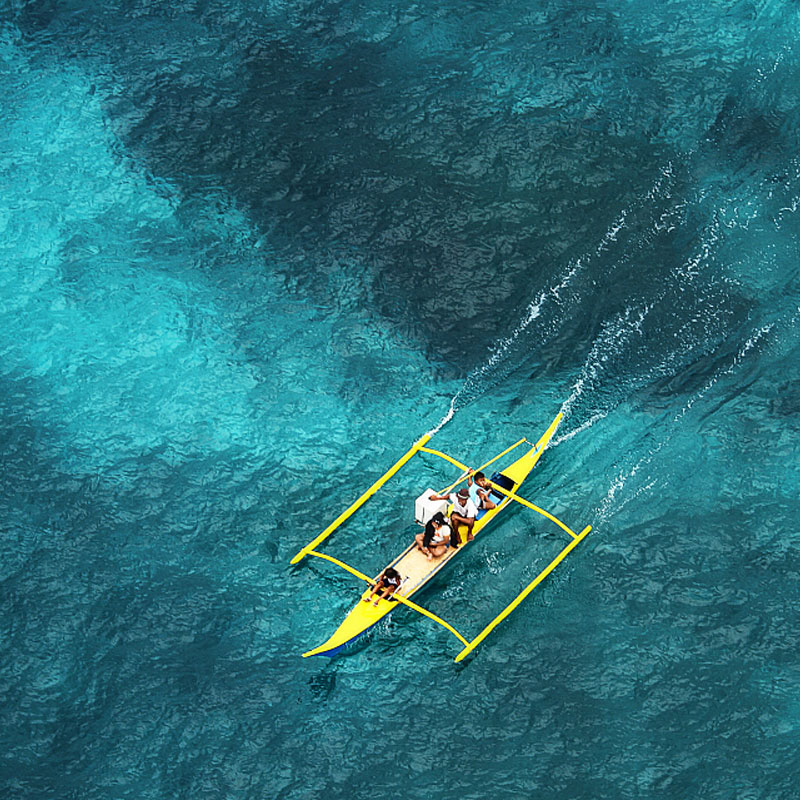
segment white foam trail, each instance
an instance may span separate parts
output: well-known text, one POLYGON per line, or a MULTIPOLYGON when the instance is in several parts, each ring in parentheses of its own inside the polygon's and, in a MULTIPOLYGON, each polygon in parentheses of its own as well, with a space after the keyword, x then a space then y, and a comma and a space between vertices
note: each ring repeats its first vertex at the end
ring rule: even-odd
POLYGON ((754 334, 748 338, 744 344, 733 358, 729 366, 716 374, 699 390, 688 400, 686 406, 674 417, 673 422, 679 422, 697 402, 702 399, 713 386, 722 378, 732 373, 736 367, 740 365, 747 354, 751 350, 759 343, 762 338, 770 332, 775 327, 775 323, 769 323, 756 330, 754 334))
POLYGON ((699 251, 684 264, 682 268, 677 271, 677 277, 685 279, 685 282, 680 282, 679 287, 680 291, 684 291, 693 280, 698 276, 700 271, 699 267, 703 262, 707 261, 713 250, 714 246, 720 239, 719 227, 720 229, 719 213, 717 213, 709 229, 708 236, 703 238, 699 251))
POLYGON ((615 356, 622 352, 630 337, 637 333, 641 335, 643 322, 653 305, 648 305, 641 309, 628 309, 611 322, 605 324, 593 343, 578 379, 574 385, 571 393, 560 409, 565 418, 569 416, 574 405, 587 386, 591 388, 596 382, 605 364, 615 356))
POLYGON ((428 433, 432 436, 438 432, 452 419, 459 407, 459 400, 471 389, 475 389, 480 386, 480 381, 491 373, 504 359, 509 350, 534 320, 540 316, 542 307, 550 296, 558 303, 562 291, 567 288, 574 277, 579 272, 580 262, 570 266, 567 272, 557 285, 540 293, 538 297, 528 305, 523 317, 511 334, 500 341, 497 348, 492 352, 485 363, 474 369, 469 373, 462 386, 451 399, 449 410, 435 428, 428 433))
MULTIPOLYGON (((778 214, 774 220, 774 224, 777 229, 780 229, 785 216, 794 214, 800 206, 800 197, 792 197, 784 207, 780 208, 778 214)), ((793 176, 785 181, 784 188, 791 189, 791 182, 800 180, 800 159, 795 158, 790 163, 794 170, 793 176)))
MULTIPOLYGON (((725 205, 717 208, 695 252, 682 263, 671 270, 662 289, 656 297, 651 300, 633 317, 631 308, 604 326, 594 342, 584 365, 567 400, 562 405, 561 410, 565 417, 569 416, 579 399, 600 383, 601 374, 611 360, 623 353, 634 332, 642 333, 642 324, 647 314, 654 308, 660 307, 672 290, 687 291, 713 256, 717 245, 722 239, 722 221, 725 211, 725 205)), ((664 370, 675 361, 676 353, 672 353, 650 370, 651 374, 664 374, 664 370)), ((691 328, 699 321, 694 317, 686 322, 680 333, 684 341, 690 334, 691 328)), ((664 170, 664 177, 671 176, 671 163, 664 170)), ((736 219, 725 227, 736 227, 742 224, 736 219)), ((658 220, 657 227, 664 222, 665 214, 658 220)))
MULTIPOLYGON (((617 326, 606 326, 596 340, 570 396, 561 408, 566 417, 578 399, 597 378, 605 363, 623 347, 630 337, 625 335, 626 316, 617 318, 617 326), (600 347, 608 347, 609 354, 600 353, 600 347)), ((720 207, 716 211, 697 252, 678 267, 673 270, 670 277, 678 279, 678 287, 682 292, 700 274, 701 268, 711 258, 715 247, 722 238, 720 221, 726 208, 720 207)), ((773 328, 774 322, 758 328, 747 339, 727 367, 718 372, 690 398, 672 420, 672 424, 680 422, 689 412, 712 388, 717 382, 734 371, 746 357, 773 328)), ((673 434, 669 434, 664 440, 626 472, 622 471, 612 483, 605 498, 598 511, 600 519, 605 518, 617 495, 629 480, 656 456, 671 439, 673 434)), ((641 323, 649 310, 664 301, 669 291, 665 288, 640 314, 638 320, 627 333, 631 333, 637 329, 641 332, 641 323)), ((676 357, 673 352, 656 368, 656 372, 664 369, 676 357)), ((590 418, 591 425, 599 415, 601 419, 609 411, 601 410, 590 418)), ((625 505, 645 490, 641 489, 625 500, 625 505)), ((741 223, 735 221, 729 227, 735 227, 741 223)), ((796 175, 800 178, 800 166, 796 175)))
MULTIPOLYGON (((533 322, 541 317, 542 310, 548 300, 561 304, 563 293, 592 260, 607 250, 617 239, 619 234, 625 227, 628 216, 640 207, 656 201, 663 193, 667 193, 674 179, 674 169, 671 161, 659 170, 659 175, 652 186, 640 201, 621 211, 617 219, 613 221, 593 252, 570 263, 565 273, 556 285, 539 293, 537 297, 528 304, 519 322, 509 335, 499 341, 497 346, 490 354, 485 363, 471 371, 460 388, 451 400, 449 410, 438 424, 428 433, 432 436, 439 432, 454 416, 459 408, 459 403, 465 396, 482 394, 481 382, 505 361, 509 352, 533 322)), ((665 212, 655 226, 655 230, 660 231, 664 226, 665 212)))
POLYGON ((651 188, 646 194, 644 199, 648 201, 654 201, 659 196, 666 185, 669 186, 674 178, 674 171, 672 162, 671 161, 659 170, 660 176, 655 182, 651 188))
POLYGON ((541 315, 541 309, 549 295, 557 302, 560 300, 561 292, 568 287, 572 280, 581 268, 581 263, 579 259, 575 264, 570 266, 567 272, 558 284, 545 292, 541 292, 537 298, 529 304, 521 321, 509 336, 501 340, 497 348, 490 356, 486 363, 472 373, 478 375, 484 374, 501 360, 503 356, 518 339, 531 323, 541 315))
POLYGON ((436 426, 428 432, 428 436, 432 437, 442 429, 453 417, 455 413, 455 402, 458 395, 451 398, 449 410, 436 426))
POLYGON ((564 434, 553 439, 548 446, 551 448, 556 447, 560 444, 571 439, 589 428, 593 425, 607 416, 609 412, 607 411, 602 411, 596 413, 583 423, 576 428, 564 434))
MULTIPOLYGON (((607 519, 616 498, 622 489, 668 445, 678 429, 675 424, 681 422, 691 410, 721 378, 732 374, 747 356, 774 327, 776 323, 770 323, 759 328, 749 337, 731 360, 729 364, 714 375, 690 398, 685 405, 672 419, 667 434, 656 446, 640 459, 629 470, 622 470, 612 482, 605 497, 601 503, 597 513, 598 522, 607 519)), ((657 481, 653 480, 638 489, 613 509, 617 512, 634 499, 654 486, 657 481)))
POLYGON ((627 210, 622 210, 620 217, 610 228, 604 236, 596 250, 596 255, 600 255, 612 242, 616 241, 617 235, 623 228, 625 224, 625 220, 628 214, 627 210))

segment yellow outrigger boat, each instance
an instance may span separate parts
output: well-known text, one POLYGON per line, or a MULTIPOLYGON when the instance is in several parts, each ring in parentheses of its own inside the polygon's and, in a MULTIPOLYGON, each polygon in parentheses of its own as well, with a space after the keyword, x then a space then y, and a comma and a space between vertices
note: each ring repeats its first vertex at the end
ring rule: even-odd
POLYGON ((402 585, 387 599, 380 599, 377 606, 370 602, 361 602, 369 595, 379 576, 371 578, 342 561, 317 550, 317 546, 367 501, 406 463, 417 453, 428 453, 444 459, 463 471, 463 475, 440 494, 447 494, 467 478, 468 467, 450 456, 426 446, 431 437, 427 434, 417 441, 407 453, 317 537, 294 556, 291 563, 296 564, 307 555, 312 555, 338 565, 369 585, 340 626, 326 642, 303 654, 304 657, 318 655, 332 656, 359 638, 399 605, 407 606, 440 624, 460 640, 464 647, 454 660, 461 661, 504 619, 527 597, 530 593, 590 532, 592 526, 586 526, 579 535, 549 512, 518 496, 517 492, 540 458, 563 417, 559 413, 535 445, 522 438, 475 471, 482 471, 524 443, 531 445, 527 452, 500 472, 493 475, 490 483, 496 504, 494 509, 480 512, 473 529, 475 538, 505 509, 516 502, 541 514, 556 524, 573 539, 543 571, 493 620, 470 642, 447 622, 409 599, 421 589, 451 560, 465 549, 467 529, 462 524, 459 531, 453 530, 453 535, 459 536, 460 547, 450 548, 440 557, 430 561, 412 544, 388 565, 401 573, 402 585))

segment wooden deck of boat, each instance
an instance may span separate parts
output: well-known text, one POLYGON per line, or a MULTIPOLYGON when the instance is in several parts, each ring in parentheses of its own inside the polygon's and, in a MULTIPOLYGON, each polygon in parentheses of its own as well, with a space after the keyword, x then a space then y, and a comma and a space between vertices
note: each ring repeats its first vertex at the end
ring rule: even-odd
POLYGON ((410 596, 428 580, 457 553, 457 549, 449 548, 442 556, 428 560, 427 556, 414 546, 400 557, 394 567, 403 578, 404 583, 399 592, 404 596, 410 596))
MULTIPOLYGON (((468 545, 467 538, 467 527, 462 525, 460 536, 461 545, 457 548, 449 547, 444 554, 431 560, 414 545, 409 548, 396 559, 391 565, 399 572, 403 579, 403 584, 398 592, 402 595, 409 597, 426 583, 450 560, 468 545)), ((498 507, 483 514, 474 527, 474 534, 475 540, 483 529, 509 501, 499 502, 498 507)))

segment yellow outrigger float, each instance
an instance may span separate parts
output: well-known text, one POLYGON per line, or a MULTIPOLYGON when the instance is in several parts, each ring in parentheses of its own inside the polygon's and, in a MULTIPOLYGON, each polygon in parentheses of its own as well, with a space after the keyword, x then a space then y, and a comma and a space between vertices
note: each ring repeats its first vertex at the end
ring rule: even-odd
POLYGON ((590 532, 592 526, 587 526, 578 534, 549 512, 518 496, 517 492, 538 461, 562 419, 559 413, 535 445, 522 438, 475 471, 482 471, 523 443, 532 445, 526 453, 500 472, 494 474, 490 482, 497 506, 493 509, 481 512, 473 528, 475 538, 506 508, 516 502, 541 514, 556 524, 571 537, 571 541, 556 557, 514 600, 470 642, 450 624, 409 599, 424 586, 453 558, 463 551, 466 545, 466 525, 453 532, 462 544, 457 548, 451 547, 439 558, 429 562, 413 543, 389 564, 401 574, 402 584, 388 600, 380 599, 377 606, 370 602, 362 602, 370 593, 370 588, 376 584, 378 576, 371 578, 347 564, 315 548, 354 513, 416 454, 422 452, 440 457, 462 470, 464 475, 440 494, 447 494, 467 478, 468 467, 445 453, 426 447, 431 437, 427 433, 377 481, 313 540, 295 555, 290 563, 297 564, 308 554, 334 563, 370 585, 339 627, 325 643, 303 654, 304 657, 319 655, 332 656, 364 634, 400 604, 409 607, 440 624, 458 638, 464 647, 454 660, 459 662, 487 637, 489 633, 521 603, 590 532))

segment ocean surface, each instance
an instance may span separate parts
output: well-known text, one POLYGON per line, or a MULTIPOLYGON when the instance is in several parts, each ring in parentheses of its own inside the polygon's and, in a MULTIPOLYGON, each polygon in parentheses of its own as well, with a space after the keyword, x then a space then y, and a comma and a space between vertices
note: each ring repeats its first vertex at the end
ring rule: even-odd
MULTIPOLYGON (((412 2, 199 0, 195 2, 0 0, 0 797, 11 799, 508 800, 794 800, 800 790, 800 459, 800 4, 786 0, 541 0, 412 2), (521 494, 590 535, 464 663, 452 662, 461 646, 444 628, 401 609, 340 658, 300 658, 331 634, 361 592, 360 581, 322 560, 288 561, 427 431, 436 430, 431 445, 475 466, 522 437, 537 438, 560 410, 565 420, 521 494)), ((567 544, 562 530, 520 506, 478 540, 417 600, 472 638, 567 544)), ((373 576, 411 540, 414 497, 458 477, 451 464, 419 455, 320 548, 373 576)))

